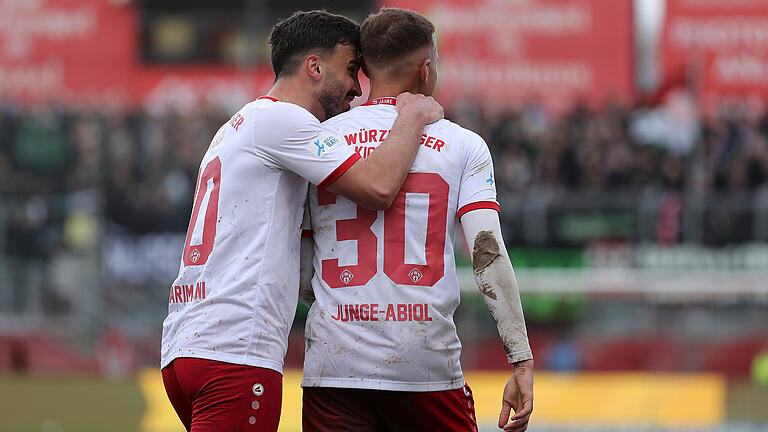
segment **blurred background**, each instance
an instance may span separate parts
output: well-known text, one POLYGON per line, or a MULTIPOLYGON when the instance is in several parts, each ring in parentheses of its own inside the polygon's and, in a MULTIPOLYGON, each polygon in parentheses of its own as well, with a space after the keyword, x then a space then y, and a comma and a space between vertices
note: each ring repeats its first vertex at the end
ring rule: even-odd
MULTIPOLYGON (((382 4, 417 9, 437 25, 440 58, 437 97, 446 107, 446 117, 483 135, 493 153, 505 239, 517 274, 536 363, 536 403, 530 431, 768 431, 768 177, 768 2, 761 0, 195 0, 0 0, 0 431, 181 431, 158 376, 161 323, 166 315, 169 287, 177 272, 190 213, 199 161, 217 128, 244 104, 267 91, 273 81, 266 38, 273 23, 297 10, 323 7, 359 20, 382 4)), ((463 297, 456 319, 464 346, 462 364, 473 387, 481 430, 495 430, 501 391, 510 371, 495 328, 475 287, 465 245, 457 252, 463 297)), ((305 308, 299 306, 288 355, 281 431, 298 431, 305 308)))

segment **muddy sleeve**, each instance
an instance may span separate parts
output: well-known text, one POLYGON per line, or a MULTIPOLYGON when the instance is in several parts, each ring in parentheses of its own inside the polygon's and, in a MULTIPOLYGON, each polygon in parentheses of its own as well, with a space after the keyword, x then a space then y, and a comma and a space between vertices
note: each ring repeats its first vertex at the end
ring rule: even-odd
POLYGON ((468 245, 472 253, 472 261, 474 277, 489 311, 496 324, 510 364, 533 358, 529 343, 519 292, 513 268, 508 256, 502 237, 498 213, 490 209, 477 209, 465 213, 461 218, 462 227, 468 245))

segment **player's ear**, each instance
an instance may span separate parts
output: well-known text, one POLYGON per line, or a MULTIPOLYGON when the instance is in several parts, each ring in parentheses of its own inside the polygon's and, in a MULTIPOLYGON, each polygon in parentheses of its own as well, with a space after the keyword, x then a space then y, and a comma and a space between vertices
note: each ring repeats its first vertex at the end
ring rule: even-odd
POLYGON ((368 72, 366 63, 365 63, 364 59, 361 59, 361 70, 363 71, 364 75, 370 79, 370 76, 368 72))
POLYGON ((323 62, 319 56, 314 54, 306 57, 304 63, 305 69, 310 77, 314 80, 320 80, 322 77, 322 71, 324 68, 323 62))
POLYGON ((429 76, 429 67, 431 64, 431 59, 427 58, 421 63, 420 68, 420 76, 421 84, 426 85, 428 82, 430 77, 429 76))

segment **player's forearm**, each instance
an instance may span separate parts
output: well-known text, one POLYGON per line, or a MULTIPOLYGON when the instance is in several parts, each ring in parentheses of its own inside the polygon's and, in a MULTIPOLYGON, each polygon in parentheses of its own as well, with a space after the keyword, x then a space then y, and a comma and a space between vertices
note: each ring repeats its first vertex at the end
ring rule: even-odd
POLYGON ((481 291, 488 310, 495 322, 510 363, 516 363, 533 358, 529 343, 517 284, 513 268, 503 248, 502 249, 491 231, 480 231, 475 238, 473 252, 473 270, 476 282, 481 291))
POLYGON ((408 105, 402 108, 386 140, 371 153, 365 162, 366 166, 366 173, 371 181, 371 187, 386 204, 385 209, 389 207, 399 191, 406 177, 418 151, 423 131, 427 121, 427 116, 416 107, 412 105, 408 105))
POLYGON ((510 363, 516 363, 532 358, 517 284, 514 272, 506 251, 501 233, 500 220, 496 211, 487 209, 477 209, 467 213, 460 219, 467 243, 473 251, 472 256, 473 271, 477 285, 482 293, 487 307, 496 324, 510 363))
POLYGON ((505 255, 500 254, 484 268, 475 267, 474 272, 476 282, 481 291, 488 310, 495 322, 510 364, 534 358, 530 347, 514 271, 508 259, 505 255))

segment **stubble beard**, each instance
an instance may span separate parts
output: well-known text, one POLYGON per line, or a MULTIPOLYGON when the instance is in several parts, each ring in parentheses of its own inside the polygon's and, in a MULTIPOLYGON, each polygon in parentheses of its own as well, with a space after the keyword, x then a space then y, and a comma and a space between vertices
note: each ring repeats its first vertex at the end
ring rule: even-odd
POLYGON ((337 82, 330 82, 321 88, 318 99, 325 115, 326 120, 347 110, 345 103, 345 98, 346 94, 337 82))

